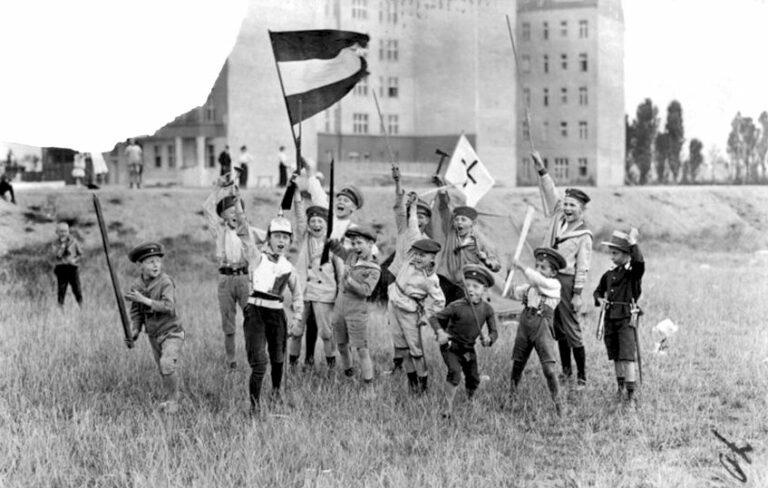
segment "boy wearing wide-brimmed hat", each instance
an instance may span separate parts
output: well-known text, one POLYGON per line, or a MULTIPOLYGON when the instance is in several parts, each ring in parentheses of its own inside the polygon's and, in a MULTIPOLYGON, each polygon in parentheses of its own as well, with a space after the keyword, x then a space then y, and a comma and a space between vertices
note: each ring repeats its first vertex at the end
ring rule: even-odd
POLYGON ((159 242, 146 242, 132 249, 128 255, 131 262, 136 263, 140 269, 140 275, 133 283, 124 297, 131 302, 130 312, 134 341, 143 328, 147 333, 154 357, 162 377, 165 391, 165 400, 160 404, 160 408, 169 414, 178 411, 179 383, 177 368, 185 337, 184 329, 176 312, 175 287, 173 280, 162 271, 164 248, 159 242))
POLYGON ((561 299, 561 285, 557 278, 558 272, 566 266, 566 261, 558 252, 550 248, 536 248, 534 252, 536 263, 534 268, 525 267, 518 261, 513 262, 514 266, 522 271, 530 283, 514 287, 514 298, 523 302, 524 309, 520 317, 513 348, 513 363, 509 395, 510 407, 514 401, 519 383, 531 352, 536 349, 558 416, 562 412, 557 375, 555 369, 556 358, 554 350, 553 322, 554 312, 561 299))
POLYGON ((488 336, 480 338, 483 346, 490 347, 498 337, 494 310, 485 298, 486 291, 494 285, 494 278, 485 267, 474 264, 467 264, 462 269, 463 287, 466 291, 464 297, 451 303, 431 317, 429 321, 436 334, 442 356, 448 370, 446 380, 448 384, 446 394, 446 410, 443 415, 444 418, 450 418, 455 396, 463 372, 468 399, 472 399, 480 383, 480 378, 474 346, 476 341, 481 335, 483 323, 488 328, 488 336))
POLYGON ((604 338, 609 360, 614 361, 618 386, 617 397, 621 401, 625 388, 630 406, 635 404, 636 376, 637 372, 635 367, 637 354, 636 332, 631 319, 633 310, 641 294, 642 279, 645 268, 644 259, 637 244, 638 230, 633 227, 628 234, 620 231, 614 231, 609 241, 601 243, 608 248, 614 267, 606 272, 601 278, 598 286, 594 293, 595 306, 605 304, 604 325, 604 338))
POLYGON ((345 375, 349 377, 354 376, 349 347, 356 348, 360 364, 362 380, 369 386, 373 379, 373 365, 369 349, 368 304, 367 299, 373 291, 380 277, 380 268, 372 254, 372 248, 376 240, 376 234, 372 227, 365 225, 351 226, 344 235, 350 240, 350 250, 345 249, 337 240, 332 241, 330 249, 344 259, 344 272, 340 287, 340 292, 336 300, 333 315, 334 333, 345 375))

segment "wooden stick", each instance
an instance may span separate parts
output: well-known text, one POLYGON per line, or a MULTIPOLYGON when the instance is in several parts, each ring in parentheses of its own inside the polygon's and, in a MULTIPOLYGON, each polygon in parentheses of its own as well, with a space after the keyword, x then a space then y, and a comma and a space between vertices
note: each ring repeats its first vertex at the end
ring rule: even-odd
POLYGON ((379 118, 381 126, 384 131, 385 139, 385 144, 390 160, 391 166, 398 166, 395 161, 393 153, 390 145, 389 136, 387 128, 384 124, 384 120, 379 104, 375 89, 373 88, 372 93, 379 118))
MULTIPOLYGON (((528 233, 534 216, 534 209, 532 206, 528 206, 526 212, 522 228, 513 259, 513 262, 519 260, 528 233)), ((509 292, 514 274, 515 268, 513 267, 507 279, 503 290, 502 297, 505 297, 509 292)))
MULTIPOLYGON (((531 152, 535 151, 532 135, 533 131, 532 122, 530 111, 530 106, 529 101, 526 101, 525 114, 526 119, 525 121, 528 127, 528 140, 531 152)), ((515 63, 516 73, 519 73, 519 64, 517 52, 512 29, 510 19, 508 15, 506 15, 506 19, 508 30, 513 52, 513 58, 515 63)))

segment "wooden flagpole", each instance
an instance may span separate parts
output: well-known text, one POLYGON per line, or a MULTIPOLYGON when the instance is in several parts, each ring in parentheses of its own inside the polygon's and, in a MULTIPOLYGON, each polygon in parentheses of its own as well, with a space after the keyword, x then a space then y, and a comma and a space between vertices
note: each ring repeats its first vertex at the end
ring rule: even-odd
MULTIPOLYGON (((531 152, 535 151, 533 139, 533 132, 532 121, 530 111, 530 102, 526 99, 525 108, 526 123, 528 127, 528 140, 531 152)), ((513 51, 513 55, 516 71, 519 75, 519 64, 517 52, 509 16, 506 14, 506 20, 510 39, 513 51)))
POLYGON ((381 126, 385 136, 385 144, 390 160, 390 162, 393 167, 398 167, 394 159, 394 156, 390 144, 389 136, 387 127, 384 125, 384 121, 383 117, 376 94, 375 89, 372 89, 372 92, 376 107, 381 126))

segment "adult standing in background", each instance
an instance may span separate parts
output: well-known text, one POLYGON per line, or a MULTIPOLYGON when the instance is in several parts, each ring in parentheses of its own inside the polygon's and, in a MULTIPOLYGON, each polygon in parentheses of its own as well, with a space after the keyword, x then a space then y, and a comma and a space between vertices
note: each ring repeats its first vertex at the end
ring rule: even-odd
POLYGON ((278 186, 282 188, 286 187, 288 182, 288 174, 287 157, 285 153, 285 147, 280 145, 278 154, 279 172, 279 181, 278 186))
POLYGON ((253 162, 253 158, 248 151, 246 146, 244 144, 240 149, 240 154, 238 158, 237 166, 238 167, 234 168, 239 170, 239 188, 246 188, 247 186, 248 175, 249 165, 253 162))
POLYGON ((218 157, 218 161, 220 166, 220 175, 222 176, 232 171, 232 161, 231 157, 229 153, 229 146, 227 145, 223 151, 222 151, 218 157))
POLYGON ((143 152, 140 146, 131 138, 129 138, 125 150, 125 155, 127 160, 129 173, 129 188, 132 188, 135 184, 137 189, 141 187, 143 168, 143 152))
POLYGON ((76 152, 74 156, 74 162, 72 172, 71 174, 74 180, 75 186, 82 186, 86 173, 86 162, 84 153, 76 152))
POLYGON ((583 220, 584 207, 591 200, 583 191, 570 188, 565 190, 564 196, 559 196, 553 180, 547 170, 539 153, 534 151, 531 155, 536 169, 539 175, 539 187, 545 207, 545 214, 551 219, 545 239, 544 246, 557 250, 566 259, 566 267, 560 270, 557 277, 561 284, 561 300, 555 311, 554 320, 555 339, 557 340, 565 382, 571 378, 571 349, 577 368, 577 389, 586 387, 585 365, 586 361, 581 328, 579 320, 583 307, 582 291, 585 285, 590 264, 593 236, 583 220))
POLYGON ((90 152, 92 163, 93 172, 95 180, 95 184, 101 185, 106 183, 106 175, 109 171, 105 160, 102 152, 98 151, 90 152))

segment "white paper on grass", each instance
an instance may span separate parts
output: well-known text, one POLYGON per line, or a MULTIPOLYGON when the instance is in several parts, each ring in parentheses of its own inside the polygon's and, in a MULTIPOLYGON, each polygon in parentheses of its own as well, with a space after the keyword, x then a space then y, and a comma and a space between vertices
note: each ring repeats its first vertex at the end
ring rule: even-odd
POLYGON ((0 138, 5 141, 40 146, 68 147, 80 151, 106 151, 128 137, 151 134, 176 117, 205 102, 215 80, 235 43, 247 6, 246 0, 217 1, 213 0, 141 0, 121 1, 73 0, 5 0, 0 3, 0 17, 3 21, 0 37, 0 47, 0 66, 4 74, 0 94, 0 138))
POLYGON ((467 206, 474 207, 477 203, 493 186, 495 181, 488 170, 482 163, 466 137, 462 134, 459 139, 446 169, 444 178, 446 182, 454 186, 465 195, 467 206))

